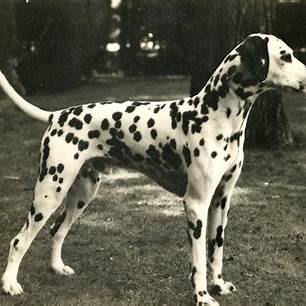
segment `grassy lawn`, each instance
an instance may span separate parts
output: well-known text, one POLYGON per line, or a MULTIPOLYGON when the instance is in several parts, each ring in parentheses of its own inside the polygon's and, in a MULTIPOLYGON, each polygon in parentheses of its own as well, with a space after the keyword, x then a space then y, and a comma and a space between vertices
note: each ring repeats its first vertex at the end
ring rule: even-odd
MULTIPOLYGON (((78 272, 72 277, 57 276, 49 269, 50 239, 47 226, 42 230, 25 257, 20 268, 19 279, 26 293, 17 297, 6 297, 0 293, 0 305, 191 305, 192 294, 188 278, 187 248, 185 218, 181 201, 141 175, 118 171, 106 177, 97 197, 72 228, 64 246, 64 260, 78 272)), ((238 292, 231 296, 216 298, 224 305, 235 306, 244 305, 306 305, 306 97, 286 93, 285 103, 291 125, 298 139, 297 145, 289 149, 274 151, 248 150, 242 174, 235 190, 225 242, 224 276, 236 285, 238 292)), ((0 196, 0 272, 4 271, 10 239, 18 232, 25 220, 31 203, 33 187, 36 179, 39 142, 45 126, 20 113, 7 98, 0 99, 0 196)), ((134 97, 142 99, 168 99, 188 95, 188 78, 161 78, 145 79, 130 78, 126 79, 102 79, 56 95, 42 94, 28 98, 34 103, 48 109, 57 109, 66 106, 104 99, 134 97)))

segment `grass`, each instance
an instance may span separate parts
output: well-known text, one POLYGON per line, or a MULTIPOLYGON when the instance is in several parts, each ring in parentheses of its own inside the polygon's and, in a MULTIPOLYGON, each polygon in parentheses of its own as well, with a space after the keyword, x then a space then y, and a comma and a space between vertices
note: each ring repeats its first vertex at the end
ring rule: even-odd
MULTIPOLYGON (((0 296, 0 305, 191 305, 192 294, 188 279, 187 258, 187 244, 185 234, 185 218, 181 201, 142 176, 134 173, 116 172, 105 179, 97 197, 71 230, 64 247, 64 260, 78 272, 74 277, 56 276, 49 268, 50 240, 47 226, 41 231, 26 255, 20 269, 19 280, 26 291, 22 296, 14 297, 0 296)), ((298 144, 291 148, 277 151, 247 150, 243 172, 235 190, 225 242, 224 275, 236 285, 239 291, 232 296, 216 298, 224 305, 232 306, 243 305, 306 305, 306 299, 306 162, 306 110, 305 97, 286 93, 285 103, 292 128, 298 139, 298 144)), ((0 271, 5 268, 9 242, 24 223, 31 201, 37 170, 38 149, 44 125, 20 113, 8 99, 0 99, 0 168, 0 192, 1 196, 0 213, 0 271)), ((145 98, 148 93, 155 93, 152 99, 165 99, 187 95, 188 89, 188 78, 166 79, 162 78, 146 79, 131 78, 127 79, 102 79, 56 95, 45 93, 28 99, 34 103, 48 109, 60 108, 65 106, 115 97, 138 97, 145 98)))

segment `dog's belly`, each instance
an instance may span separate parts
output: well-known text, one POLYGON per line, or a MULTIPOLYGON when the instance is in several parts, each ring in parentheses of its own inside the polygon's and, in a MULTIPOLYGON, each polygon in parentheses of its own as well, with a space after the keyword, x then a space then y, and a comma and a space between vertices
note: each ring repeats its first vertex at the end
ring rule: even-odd
POLYGON ((187 175, 184 171, 182 164, 178 167, 174 169, 173 165, 158 164, 149 160, 144 163, 135 164, 126 160, 103 158, 96 158, 92 160, 92 164, 94 168, 101 172, 105 172, 106 169, 113 166, 127 169, 131 169, 141 173, 150 178, 162 187, 168 191, 177 195, 181 197, 185 194, 187 186, 187 175))

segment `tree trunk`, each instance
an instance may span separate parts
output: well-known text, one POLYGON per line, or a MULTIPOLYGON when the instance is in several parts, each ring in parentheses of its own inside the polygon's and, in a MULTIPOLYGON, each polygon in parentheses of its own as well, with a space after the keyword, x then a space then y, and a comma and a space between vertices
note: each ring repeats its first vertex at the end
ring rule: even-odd
POLYGON ((16 69, 18 64, 16 50, 17 50, 16 27, 16 21, 15 6, 13 1, 2 1, 0 4, 0 67, 14 88, 21 94, 25 94, 25 90, 19 79, 16 69))
POLYGON ((284 109, 282 101, 282 94, 278 91, 272 90, 262 94, 262 95, 258 97, 251 111, 247 126, 246 135, 246 145, 249 147, 254 147, 273 148, 286 146, 292 144, 293 139, 290 127, 284 109))
MULTIPOLYGON (((203 11, 205 5, 206 19, 202 13, 196 16, 196 22, 200 22, 200 26, 196 27, 197 31, 196 35, 192 37, 194 42, 201 42, 195 50, 191 74, 191 95, 196 94, 203 86, 230 49, 249 34, 257 32, 271 33, 273 22, 275 19, 275 8, 276 2, 272 0, 248 0, 226 1, 216 0, 198 4, 203 7, 199 11, 203 11)), ((273 91, 259 97, 252 108, 247 126, 246 146, 258 146, 269 148, 291 144, 293 140, 291 131, 283 105, 281 93, 273 91)))
POLYGON ((231 1, 217 0, 196 1, 196 0, 191 3, 194 5, 194 13, 191 29, 193 30, 188 36, 193 38, 190 44, 191 48, 190 55, 191 53, 191 95, 197 94, 203 87, 222 60, 232 48, 233 44, 233 35, 234 35, 231 17, 231 1))

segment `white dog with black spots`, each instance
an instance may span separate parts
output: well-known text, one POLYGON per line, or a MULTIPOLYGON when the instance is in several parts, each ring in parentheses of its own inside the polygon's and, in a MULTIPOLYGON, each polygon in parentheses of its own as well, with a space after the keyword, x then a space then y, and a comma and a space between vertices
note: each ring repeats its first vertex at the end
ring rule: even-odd
POLYGON ((5 292, 11 295, 21 294, 23 290, 17 279, 18 270, 22 259, 34 238, 53 212, 60 206, 64 198, 67 198, 64 211, 51 227, 52 243, 51 265, 55 272, 65 275, 72 275, 75 271, 63 262, 61 253, 63 242, 71 226, 94 197, 101 182, 101 171, 105 167, 111 165, 134 169, 148 176, 167 190, 183 198, 187 219, 190 250, 191 281, 197 305, 218 305, 217 301, 209 294, 208 290, 220 294, 228 294, 236 290, 232 283, 224 280, 222 274, 222 264, 224 236, 232 192, 241 171, 243 160, 243 148, 247 119, 253 103, 262 92, 277 87, 289 87, 302 92, 306 83, 306 67, 294 57, 293 52, 283 41, 271 35, 255 34, 248 37, 227 56, 200 92, 194 96, 175 101, 153 102, 136 101, 92 103, 51 112, 42 110, 26 101, 11 87, 2 73, 0 73, 0 84, 9 97, 25 112, 36 119, 48 122, 48 126, 41 143, 39 176, 34 191, 34 196, 26 222, 19 233, 11 242, 7 266, 2 279, 2 287, 5 292))

